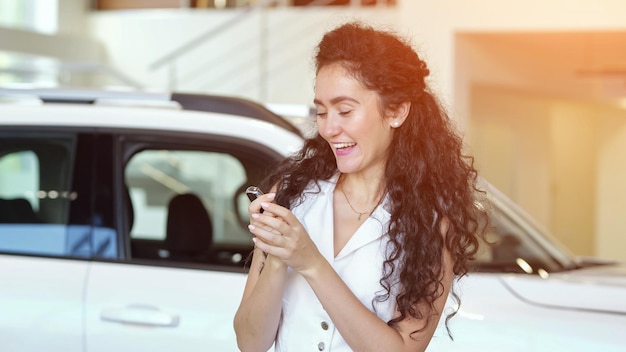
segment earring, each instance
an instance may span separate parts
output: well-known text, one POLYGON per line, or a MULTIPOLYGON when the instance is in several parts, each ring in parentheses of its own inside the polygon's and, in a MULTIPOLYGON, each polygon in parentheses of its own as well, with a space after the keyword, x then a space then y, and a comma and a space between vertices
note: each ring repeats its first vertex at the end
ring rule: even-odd
POLYGON ((392 124, 393 127, 395 128, 399 127, 399 123, 398 121, 394 121, 392 124))

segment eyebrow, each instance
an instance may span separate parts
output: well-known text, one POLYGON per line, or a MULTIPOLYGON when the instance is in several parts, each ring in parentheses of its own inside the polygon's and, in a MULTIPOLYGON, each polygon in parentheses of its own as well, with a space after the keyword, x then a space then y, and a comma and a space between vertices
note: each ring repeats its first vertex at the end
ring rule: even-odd
MULTIPOLYGON (((350 101, 352 102, 359 103, 356 99, 346 96, 337 96, 339 97, 332 98, 330 101, 331 105, 334 105, 341 102, 346 101, 350 101)), ((313 101, 315 105, 325 105, 318 99, 314 99, 314 101, 313 101)))

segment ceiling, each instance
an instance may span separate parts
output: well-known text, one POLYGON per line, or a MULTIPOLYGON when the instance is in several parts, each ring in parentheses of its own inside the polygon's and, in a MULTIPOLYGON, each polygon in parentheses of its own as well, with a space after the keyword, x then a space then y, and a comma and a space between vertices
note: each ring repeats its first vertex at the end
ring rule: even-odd
POLYGON ((610 104, 626 104, 626 32, 536 32, 514 33, 464 33, 458 35, 457 58, 463 61, 456 66, 460 69, 467 70, 472 82, 506 87, 557 98, 582 100, 610 104))

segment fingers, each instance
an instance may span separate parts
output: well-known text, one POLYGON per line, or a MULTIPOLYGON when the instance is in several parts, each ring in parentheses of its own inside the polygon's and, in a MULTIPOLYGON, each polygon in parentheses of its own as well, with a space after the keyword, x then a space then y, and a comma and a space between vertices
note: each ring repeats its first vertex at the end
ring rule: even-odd
POLYGON ((289 257, 289 252, 293 250, 294 244, 298 242, 301 237, 301 226, 299 222, 289 209, 270 202, 262 201, 260 205, 264 212, 258 212, 250 214, 251 220, 248 226, 249 230, 255 237, 253 240, 256 246, 265 252, 270 253, 282 258, 289 257))
POLYGON ((282 248, 270 245, 259 238, 257 237, 253 237, 253 241, 255 245, 255 247, 259 249, 265 253, 268 254, 275 256, 277 258, 281 258, 285 256, 284 254, 285 250, 282 248))
POLYGON ((285 219, 289 218, 291 214, 292 214, 290 210, 277 204, 271 203, 271 201, 263 201, 258 205, 267 212, 271 213, 277 216, 278 217, 285 219))
MULTIPOLYGON (((256 226, 266 226, 256 221, 260 214, 264 213, 264 209, 261 206, 262 203, 270 202, 274 200, 275 196, 275 193, 269 193, 260 196, 250 203, 248 209, 250 216, 250 223, 256 226)), ((273 216, 270 212, 264 214, 266 215, 273 216)), ((267 228, 268 231, 272 229, 267 228)))
POLYGON ((267 193, 269 194, 264 194, 260 196, 250 203, 248 209, 250 215, 255 213, 259 213, 263 211, 262 210, 261 203, 268 202, 272 202, 274 199, 276 194, 274 193, 267 193))
POLYGON ((273 219, 277 219, 272 215, 270 214, 253 213, 251 216, 250 226, 251 224, 253 228, 248 227, 252 233, 256 234, 253 229, 259 228, 272 233, 276 235, 281 235, 280 229, 276 228, 280 225, 278 221, 269 221, 273 219))
MULTIPOLYGON (((290 211, 285 208, 278 205, 266 202, 262 202, 262 209, 267 210, 262 213, 251 213, 251 221, 248 226, 249 230, 252 234, 261 240, 254 243, 264 242, 264 244, 275 247, 284 247, 286 243, 286 239, 285 236, 289 236, 291 232, 290 224, 286 223, 284 218, 274 214, 274 210, 289 217, 290 211)), ((268 249, 263 246, 264 251, 268 249)))
MULTIPOLYGON (((266 245, 274 247, 278 247, 282 246, 284 241, 282 234, 278 231, 270 227, 263 227, 250 224, 248 227, 250 232, 255 236, 253 240, 257 245, 261 242, 266 245), (256 239, 260 239, 260 241, 256 239)), ((269 248, 259 246, 262 250, 267 251, 265 250, 269 248)))
POLYGON ((286 265, 291 267, 298 271, 311 267, 312 263, 318 263, 321 255, 314 243, 301 223, 289 209, 273 203, 264 201, 260 204, 264 212, 251 214, 251 222, 248 227, 253 236, 255 247, 276 258, 286 265))
MULTIPOLYGON (((264 200, 260 197, 249 205, 250 216, 250 223, 256 226, 268 226, 276 229, 284 223, 292 223, 295 218, 292 214, 290 210, 281 206, 264 200)), ((274 196, 266 197, 273 201, 274 196)))

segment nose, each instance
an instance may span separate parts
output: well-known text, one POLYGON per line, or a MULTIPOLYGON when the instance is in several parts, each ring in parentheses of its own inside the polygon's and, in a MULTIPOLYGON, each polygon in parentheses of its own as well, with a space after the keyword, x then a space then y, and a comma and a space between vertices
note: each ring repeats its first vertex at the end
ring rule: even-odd
POLYGON ((341 133, 341 127, 339 123, 339 120, 334 114, 328 113, 326 117, 322 119, 318 119, 317 123, 318 127, 318 131, 322 136, 326 136, 330 137, 335 136, 341 133))

